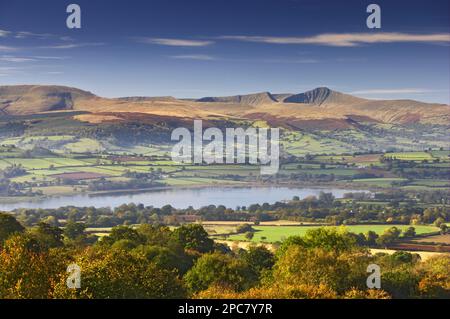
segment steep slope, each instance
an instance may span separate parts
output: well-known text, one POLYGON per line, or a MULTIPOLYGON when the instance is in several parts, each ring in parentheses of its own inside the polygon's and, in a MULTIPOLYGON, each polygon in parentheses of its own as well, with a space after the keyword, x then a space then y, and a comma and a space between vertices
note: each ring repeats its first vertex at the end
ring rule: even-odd
POLYGON ((450 125, 450 106, 442 104, 427 103, 411 100, 372 100, 361 98, 335 91, 325 87, 321 87, 303 93, 295 94, 271 94, 279 103, 264 103, 264 108, 257 108, 258 104, 252 104, 242 99, 228 99, 227 103, 235 102, 224 107, 221 98, 209 98, 208 106, 205 110, 221 111, 231 116, 237 116, 254 119, 263 119, 271 123, 288 123, 294 122, 310 127, 306 121, 314 122, 318 127, 326 127, 327 123, 340 123, 329 128, 338 128, 355 125, 355 121, 381 122, 395 124, 407 124, 416 123, 450 125))
POLYGON ((279 102, 281 102, 285 100, 285 99, 290 97, 294 95, 295 94, 289 93, 279 93, 277 94, 272 94, 273 97, 279 102))
POLYGON ((132 96, 130 97, 121 97, 116 99, 116 100, 128 102, 139 102, 158 101, 176 101, 176 98, 175 98, 171 96, 150 97, 142 96, 132 96))
MULTIPOLYGON (((21 85, 17 86, 0 86, 0 115, 19 115, 66 111, 71 110, 87 112, 91 115, 82 117, 94 123, 100 123, 106 121, 114 121, 117 117, 116 113, 132 113, 168 117, 194 119, 225 119, 229 118, 240 119, 265 120, 271 123, 298 123, 309 126, 305 121, 313 121, 317 125, 326 127, 330 123, 340 123, 339 125, 333 124, 333 127, 355 125, 355 122, 368 121, 398 124, 420 123, 450 125, 450 109, 449 105, 425 103, 411 100, 369 100, 334 91, 324 87, 298 94, 273 94, 266 92, 253 94, 224 97, 208 97, 197 100, 179 99, 168 97, 129 97, 113 99, 99 97, 89 92, 73 88, 61 86, 21 85)), ((134 122, 138 117, 125 116, 125 120, 132 118, 134 122)))
POLYGON ((89 92, 74 88, 59 86, 24 85, 23 85, 19 85, 15 86, 0 86, 0 109, 3 114, 28 114, 59 110, 71 110, 76 102, 88 99, 92 99, 96 97, 95 95, 89 92))
POLYGON ((245 95, 241 95, 222 97, 206 97, 195 100, 198 102, 209 102, 228 103, 232 103, 257 106, 274 103, 278 100, 268 92, 263 92, 261 93, 251 94, 245 95))
POLYGON ((297 103, 318 105, 329 104, 351 104, 364 102, 365 100, 360 98, 334 91, 326 87, 321 87, 306 92, 289 96, 283 99, 282 102, 289 103, 297 103))
POLYGON ((379 121, 386 123, 405 124, 418 123, 450 125, 450 106, 448 105, 433 103, 425 103, 412 100, 365 100, 365 101, 351 105, 339 104, 330 105, 326 107, 330 111, 343 113, 346 114, 368 116, 379 121))

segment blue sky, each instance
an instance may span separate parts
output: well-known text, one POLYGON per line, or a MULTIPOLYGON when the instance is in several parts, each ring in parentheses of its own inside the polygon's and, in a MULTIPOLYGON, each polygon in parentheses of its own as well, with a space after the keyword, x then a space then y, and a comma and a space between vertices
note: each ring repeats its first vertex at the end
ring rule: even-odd
POLYGON ((450 8, 448 0, 407 1, 349 0, 344 1, 290 0, 151 0, 144 1, 74 0, 69 1, 55 0, 26 1, 22 0, 0 0, 0 84, 55 84, 79 87, 105 97, 170 95, 178 97, 194 97, 239 94, 266 91, 275 93, 300 92, 319 86, 327 86, 336 90, 370 98, 409 98, 426 101, 450 103, 450 8), (82 11, 82 29, 71 30, 66 27, 66 6, 71 3, 79 4, 82 11), (381 5, 382 28, 375 30, 366 27, 366 8, 371 2, 381 5))

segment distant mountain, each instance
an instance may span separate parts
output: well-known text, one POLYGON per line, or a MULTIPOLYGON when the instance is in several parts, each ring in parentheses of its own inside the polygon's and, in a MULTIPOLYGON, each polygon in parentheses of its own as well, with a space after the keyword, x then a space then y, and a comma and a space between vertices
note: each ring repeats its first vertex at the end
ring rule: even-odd
POLYGON ((412 100, 368 100, 322 87, 298 94, 273 94, 266 92, 251 94, 220 97, 206 97, 199 99, 178 99, 171 97, 128 97, 111 99, 99 97, 90 92, 63 86, 20 85, 18 86, 0 86, 0 115, 19 115, 74 110, 88 113, 75 118, 79 120, 88 121, 96 124, 121 118, 121 121, 138 121, 150 116, 179 119, 240 119, 263 120, 273 125, 282 125, 294 127, 318 127, 326 129, 353 127, 362 121, 398 124, 416 123, 450 125, 450 105, 420 102, 412 100), (130 116, 131 112, 137 116, 130 116), (118 114, 129 114, 123 116, 118 114))
POLYGON ((131 97, 123 97, 117 98, 117 100, 131 102, 139 102, 158 101, 174 101, 177 99, 171 96, 150 97, 142 96, 133 96, 131 97))
POLYGON ((300 121, 302 126, 314 124, 326 128, 330 121, 336 123, 331 127, 346 127, 354 125, 356 119, 360 120, 402 124, 411 123, 424 123, 450 125, 450 107, 444 104, 428 103, 411 100, 373 100, 361 98, 332 90, 326 87, 320 87, 309 91, 297 94, 277 94, 265 93, 227 97, 210 97, 196 100, 200 102, 213 102, 217 109, 221 103, 232 103, 244 106, 264 106, 255 109, 246 107, 240 114, 237 109, 229 109, 235 113, 229 114, 248 117, 253 119, 262 118, 274 123, 300 121), (309 121, 307 125, 305 121, 309 121))
POLYGON ((291 95, 281 100, 282 102, 289 103, 298 103, 318 105, 327 104, 352 104, 365 101, 360 98, 334 91, 326 87, 321 87, 303 93, 291 95))
POLYGON ((0 86, 0 112, 4 114, 26 114, 62 110, 68 110, 72 109, 76 101, 95 98, 96 96, 90 92, 74 88, 62 86, 26 85, 17 85, 15 86, 0 86))
POLYGON ((295 94, 288 93, 280 94, 272 94, 268 92, 253 94, 222 97, 207 97, 201 98, 195 101, 202 102, 231 103, 235 103, 247 105, 263 105, 277 102, 288 103, 296 103, 317 105, 342 103, 349 104, 366 101, 366 100, 349 95, 334 91, 326 87, 320 87, 303 93, 295 94))
POLYGON ((262 92, 260 93, 252 94, 221 97, 206 97, 195 100, 198 102, 206 102, 229 103, 234 103, 248 105, 252 105, 254 106, 275 103, 279 101, 269 92, 262 92))

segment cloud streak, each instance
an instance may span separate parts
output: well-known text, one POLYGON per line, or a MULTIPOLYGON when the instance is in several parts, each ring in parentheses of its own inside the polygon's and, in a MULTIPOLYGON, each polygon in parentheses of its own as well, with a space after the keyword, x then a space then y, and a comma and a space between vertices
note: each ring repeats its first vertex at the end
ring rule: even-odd
POLYGON ((344 33, 340 34, 336 33, 327 33, 308 37, 285 37, 263 36, 248 36, 244 35, 224 36, 219 37, 219 39, 272 44, 295 44, 299 45, 304 44, 319 45, 341 47, 355 47, 364 44, 387 43, 424 43, 435 44, 450 43, 450 34, 446 33, 426 34, 387 33, 344 33))
POLYGON ((0 30, 0 37, 11 37, 17 39, 26 39, 30 38, 43 40, 52 39, 58 39, 62 41, 73 41, 72 37, 68 36, 59 36, 54 34, 48 33, 37 33, 26 31, 18 31, 0 30))
POLYGON ((381 89, 363 90, 351 92, 350 94, 363 95, 374 95, 393 94, 420 94, 438 92, 435 90, 420 88, 401 88, 399 89, 381 89))
POLYGON ((18 48, 9 46, 0 45, 0 52, 9 52, 18 50, 18 48))
POLYGON ((5 37, 7 36, 12 32, 4 30, 0 30, 0 37, 5 37))
POLYGON ((9 76, 14 75, 20 73, 24 73, 23 68, 19 67, 14 67, 6 66, 8 67, 0 66, 0 72, 1 76, 9 76))
POLYGON ((17 67, 8 67, 10 66, 6 67, 0 66, 0 71, 13 71, 20 70, 23 68, 17 67))
POLYGON ((0 61, 2 61, 14 63, 21 63, 37 61, 57 60, 58 61, 68 59, 69 57, 64 56, 58 57, 60 56, 19 56, 7 55, 4 55, 0 56, 0 61))
POLYGON ((106 44, 102 42, 93 42, 91 43, 77 43, 59 44, 57 45, 43 46, 39 48, 46 49, 68 49, 85 47, 94 46, 101 46, 106 44))
POLYGON ((214 43, 214 41, 206 40, 193 40, 185 39, 163 38, 155 38, 139 37, 141 38, 136 38, 137 41, 141 43, 152 44, 168 46, 191 47, 202 47, 210 45, 214 43))
POLYGON ((53 75, 60 75, 65 73, 61 71, 47 71, 49 72, 45 72, 44 74, 53 75))
POLYGON ((192 55, 178 55, 170 56, 171 58, 176 59, 184 59, 193 60, 210 61, 216 60, 218 59, 214 57, 209 55, 199 54, 194 54, 192 55))
POLYGON ((269 59, 253 60, 256 62, 268 63, 272 63, 277 64, 275 63, 286 64, 313 64, 321 62, 317 59, 310 58, 298 59, 292 59, 286 58, 288 59, 269 59))
POLYGON ((48 33, 42 33, 44 34, 30 32, 26 31, 20 31, 14 33, 14 37, 18 39, 31 38, 48 39, 54 37, 55 37, 55 35, 48 33))
POLYGON ((70 58, 67 56, 33 56, 32 58, 36 59, 45 60, 65 60, 70 58))
POLYGON ((9 56, 1 56, 0 59, 0 61, 4 61, 8 62, 17 63, 27 62, 36 61, 36 59, 34 58, 23 57, 9 56))

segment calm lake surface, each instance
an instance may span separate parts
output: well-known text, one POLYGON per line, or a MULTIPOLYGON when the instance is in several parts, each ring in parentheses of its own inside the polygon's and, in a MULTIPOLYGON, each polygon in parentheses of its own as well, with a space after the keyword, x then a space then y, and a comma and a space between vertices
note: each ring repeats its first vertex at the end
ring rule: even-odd
POLYGON ((138 193, 120 193, 100 195, 89 195, 85 194, 47 198, 39 201, 26 201, 18 203, 8 204, 0 204, 0 210, 7 211, 19 208, 35 208, 52 209, 67 206, 78 206, 109 207, 114 208, 124 204, 134 203, 149 206, 160 207, 169 204, 176 208, 187 208, 190 206, 197 208, 209 205, 223 205, 229 208, 235 208, 238 206, 248 206, 251 204, 275 203, 277 201, 288 200, 295 196, 299 196, 301 199, 311 195, 318 196, 321 191, 331 193, 338 198, 342 198, 345 193, 352 192, 362 192, 360 191, 330 188, 274 187, 228 187, 171 189, 147 191, 138 193))

